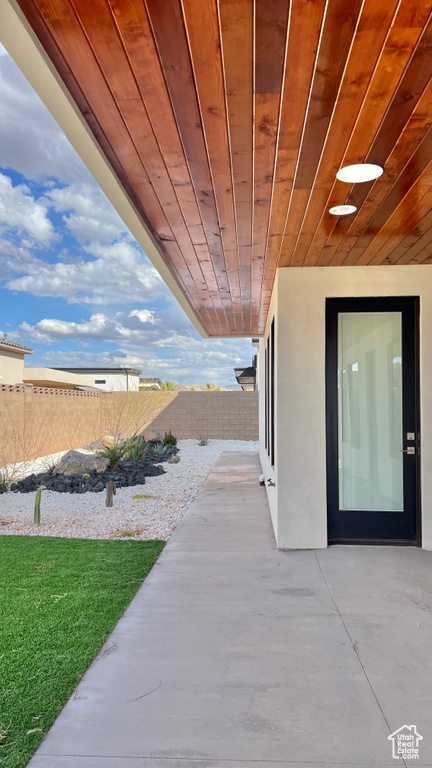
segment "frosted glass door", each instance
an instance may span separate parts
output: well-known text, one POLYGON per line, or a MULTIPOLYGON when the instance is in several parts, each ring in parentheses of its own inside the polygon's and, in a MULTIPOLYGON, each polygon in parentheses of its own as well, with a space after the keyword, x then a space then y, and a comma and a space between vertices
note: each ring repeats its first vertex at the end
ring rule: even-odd
POLYGON ((402 394, 402 313, 398 312, 338 313, 338 448, 339 510, 403 511, 402 394))

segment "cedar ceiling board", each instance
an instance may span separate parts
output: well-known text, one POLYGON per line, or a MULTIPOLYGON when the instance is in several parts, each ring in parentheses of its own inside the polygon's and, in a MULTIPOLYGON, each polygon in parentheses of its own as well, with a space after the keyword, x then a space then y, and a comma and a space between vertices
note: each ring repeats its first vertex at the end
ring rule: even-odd
POLYGON ((325 17, 323 33, 320 44, 309 106, 295 184, 295 189, 312 189, 323 146, 326 139, 336 100, 348 58, 362 5, 361 0, 354 0, 347 6, 346 0, 330 0, 325 17))
POLYGON ((201 118, 204 132, 216 202, 235 321, 235 325, 239 333, 244 333, 239 274, 239 262, 236 223, 234 207, 233 190, 225 98, 225 93, 220 48, 219 23, 216 4, 211 0, 183 0, 183 12, 196 85, 201 118))
MULTIPOLYGON (((391 95, 399 80, 412 51, 406 44, 402 45, 403 36, 400 30, 391 29, 390 33, 374 74, 346 152, 341 164, 343 166, 363 161, 391 99, 391 95)), ((344 257, 339 254, 335 257, 335 252, 347 232, 360 234, 364 228, 364 224, 360 224, 362 214, 361 205, 373 185, 362 184, 358 186, 356 199, 350 198, 353 204, 360 208, 354 219, 346 220, 343 227, 332 228, 328 208, 346 201, 350 190, 349 186, 335 179, 327 204, 307 254, 305 261, 306 266, 325 266, 329 264, 336 267, 343 262, 344 257)), ((419 30, 415 30, 411 38, 412 48, 418 38, 419 30)))
MULTIPOLYGON (((392 28, 390 32, 371 82, 351 139, 342 163, 344 165, 363 161, 388 107, 392 95, 400 79, 420 34, 420 29, 403 30, 392 28)), ((337 229, 336 234, 331 233, 328 241, 326 229, 322 225, 330 218, 326 210, 312 242, 306 261, 307 265, 322 265, 343 263, 343 257, 333 258, 341 239, 347 230, 346 226, 337 229)), ((336 180, 330 196, 328 207, 346 200, 346 192, 339 197, 340 182, 336 180)), ((352 231, 356 232, 357 214, 352 224, 352 231)), ((359 185, 367 193, 371 187, 366 189, 366 185, 359 185)), ((362 204, 359 199, 352 204, 362 204)))
MULTIPOLYGON (((341 165, 364 161, 368 150, 385 118, 393 94, 401 80, 405 69, 420 35, 420 29, 404 30, 391 28, 381 56, 373 76, 353 133, 341 165)), ((336 266, 344 262, 345 255, 335 254, 343 237, 350 228, 346 223, 332 231, 328 241, 326 229, 322 226, 329 217, 326 210, 312 242, 306 262, 309 266, 315 263, 322 265, 332 264, 336 266), (318 262, 314 261, 314 256, 320 255, 318 262)), ((370 184, 359 184, 339 198, 340 202, 345 201, 359 207, 359 213, 350 223, 352 234, 360 234, 363 230, 363 224, 357 232, 357 216, 361 215, 361 206, 373 185, 370 184)), ((338 202, 338 193, 341 183, 336 180, 329 199, 329 207, 338 202)))
MULTIPOLYGON (((126 56, 111 15, 107 10, 105 0, 95 0, 90 4, 85 0, 73 0, 77 14, 89 41, 95 56, 112 92, 116 97, 116 104, 131 137, 169 224, 188 265, 195 282, 199 284, 203 278, 203 270, 194 252, 194 248, 174 189, 150 123, 128 60, 126 56), (123 87, 125 98, 120 98, 123 87)), ((207 274, 210 291, 217 290, 216 281, 212 281, 212 269, 207 274)), ((198 208, 192 224, 200 224, 198 208)))
MULTIPOLYGON (((402 190, 406 183, 406 172, 414 169, 413 184, 430 156, 431 150, 430 140, 426 134, 430 134, 432 118, 432 83, 430 83, 419 101, 386 164, 385 172, 372 187, 364 203, 358 212, 348 234, 341 243, 334 258, 334 263, 338 258, 338 263, 343 263, 350 253, 354 243, 361 247, 365 245, 362 241, 365 232, 369 234, 366 244, 369 253, 373 253, 368 246, 372 244, 371 239, 376 212, 379 209, 386 222, 391 214, 395 197, 405 196, 402 190)), ((376 242, 373 250, 378 250, 382 245, 376 242)))
POLYGON ((399 257, 414 243, 420 232, 424 220, 430 213, 432 209, 432 189, 429 189, 418 203, 416 210, 412 211, 406 218, 400 217, 402 220, 371 260, 371 264, 375 263, 373 258, 377 257, 377 263, 396 263, 399 257))
POLYGON ((253 190, 252 185, 252 171, 253 93, 253 3, 249 2, 219 3, 219 24, 220 28, 228 120, 228 129, 230 142, 239 253, 239 267, 244 327, 251 330, 251 287, 252 211, 253 190))
MULTIPOLYGON (((422 172, 419 168, 419 174, 415 176, 414 182, 409 187, 406 194, 401 197, 400 201, 396 204, 384 223, 373 237, 372 229, 372 239, 366 245, 359 240, 358 247, 363 247, 363 253, 361 257, 361 264, 381 264, 386 255, 384 248, 389 238, 394 242, 395 236, 398 231, 403 238, 423 219, 425 200, 431 184, 431 172, 430 163, 422 172)), ((395 192, 403 189, 400 178, 395 186, 395 192)), ((414 164, 414 174, 416 172, 414 164)), ((431 204, 429 200, 429 209, 431 204)))
POLYGON ((356 120, 398 4, 398 0, 367 0, 363 9, 335 106, 330 129, 320 162, 306 212, 292 258, 292 263, 298 265, 305 263, 305 257, 321 219, 324 210, 328 211, 331 204, 326 204, 342 161, 346 147, 355 125, 356 120))
MULTIPOLYGON (((426 248, 430 249, 432 237, 432 212, 429 213, 420 224, 416 228, 414 234, 412 235, 404 241, 404 246, 406 249, 398 258, 391 262, 399 265, 408 263, 419 254, 426 248)), ((393 258, 396 254, 392 254, 393 258)))
MULTIPOLYGON (((380 237, 380 231, 409 193, 413 186, 427 168, 429 159, 432 155, 432 128, 429 128, 426 134, 396 180, 393 186, 369 221, 365 231, 357 238, 356 245, 357 253, 360 248, 365 251, 368 246, 376 237, 380 237)), ((364 263, 362 257, 359 263, 364 263)), ((370 260, 367 255, 366 263, 370 260)))
MULTIPOLYGON (((294 192, 309 192, 313 185, 319 161, 329 128, 336 98, 349 54, 361 7, 361 0, 355 0, 348 8, 345 0, 330 0, 323 23, 323 32, 320 42, 302 141, 301 148, 294 185, 294 192)), ((292 253, 306 208, 308 195, 297 195, 297 205, 291 206, 288 216, 285 234, 282 243, 280 264, 284 266, 292 263, 292 253)))
POLYGON ((432 162, 427 171, 416 184, 418 188, 418 196, 414 203, 409 199, 415 196, 412 190, 395 212, 391 219, 395 222, 393 232, 388 240, 384 245, 389 252, 387 258, 385 250, 370 259, 370 263, 397 263, 404 264, 410 260, 406 257, 406 253, 415 246, 417 241, 427 232, 430 226, 432 203, 432 162), (402 219, 402 224, 398 225, 402 219))
MULTIPOLYGON (((386 161, 428 84, 432 71, 432 58, 429 53, 432 41, 432 20, 429 21, 418 39, 418 30, 413 31, 418 41, 404 70, 394 93, 386 113, 370 149, 365 158, 365 162, 372 162, 385 166, 386 161)), ((368 192, 367 185, 355 185, 347 198, 347 202, 360 208, 366 198, 368 192)), ((405 45, 405 56, 410 52, 405 45)))
POLYGON ((151 125, 167 167, 194 244, 206 242, 203 228, 196 201, 195 194, 172 110, 159 60, 156 51, 145 8, 134 0, 109 0, 113 15, 147 112, 151 125))
MULTIPOLYGON (((383 201, 386 196, 397 182, 401 172, 413 157, 417 157, 417 150, 419 146, 419 142, 424 140, 425 136, 432 124, 432 80, 417 105, 386 164, 385 174, 379 178, 378 183, 374 184, 365 202, 356 217, 356 229, 358 234, 362 225, 366 227, 374 211, 383 201)), ((339 248, 340 252, 348 253, 350 246, 348 237, 339 248)))
POLYGON ((261 298, 273 188, 276 152, 279 128, 280 106, 285 60, 289 6, 289 0, 256 0, 254 115, 254 205, 253 238, 251 273, 251 304, 253 325, 259 321, 261 309, 261 298))
POLYGON ((208 243, 221 296, 229 302, 230 296, 216 207, 205 145, 188 47, 179 0, 165 0, 162 4, 157 0, 146 0, 146 6, 156 43, 180 134, 196 191, 205 232, 208 243))
MULTIPOLYGON (((285 75, 281 108, 278 149, 276 160, 274 189, 270 220, 264 278, 264 284, 272 286, 277 268, 281 245, 289 211, 292 188, 298 157, 303 127, 313 75, 325 5, 325 0, 310 3, 303 0, 292 0, 290 13, 285 75)), ((263 301, 267 302, 266 291, 263 295, 263 301)))

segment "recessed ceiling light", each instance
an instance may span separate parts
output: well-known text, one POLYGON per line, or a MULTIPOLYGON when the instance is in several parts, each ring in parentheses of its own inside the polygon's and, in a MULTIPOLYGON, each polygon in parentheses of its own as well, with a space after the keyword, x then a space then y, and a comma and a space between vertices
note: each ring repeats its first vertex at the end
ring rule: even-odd
POLYGON ((337 216, 341 216, 348 215, 354 213, 357 209, 355 206, 351 205, 339 205, 329 209, 329 213, 330 213, 337 216))
POLYGON ((336 175, 339 180, 349 183, 355 183, 371 181, 379 177, 383 172, 383 168, 377 165, 364 163, 365 164, 358 164, 347 166, 339 170, 336 175))

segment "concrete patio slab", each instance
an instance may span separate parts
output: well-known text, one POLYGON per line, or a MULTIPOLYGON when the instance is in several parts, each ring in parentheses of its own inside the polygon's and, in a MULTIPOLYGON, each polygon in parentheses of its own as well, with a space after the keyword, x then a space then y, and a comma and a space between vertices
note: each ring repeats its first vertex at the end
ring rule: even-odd
POLYGON ((422 738, 419 765, 432 765, 432 699, 430 695, 432 623, 432 553, 407 548, 335 547, 328 550, 280 552, 275 547, 264 490, 258 484, 260 469, 257 455, 230 453, 220 459, 145 582, 29 765, 33 768, 259 768, 346 766, 350 768, 394 765, 388 734, 405 724, 415 723, 422 738))

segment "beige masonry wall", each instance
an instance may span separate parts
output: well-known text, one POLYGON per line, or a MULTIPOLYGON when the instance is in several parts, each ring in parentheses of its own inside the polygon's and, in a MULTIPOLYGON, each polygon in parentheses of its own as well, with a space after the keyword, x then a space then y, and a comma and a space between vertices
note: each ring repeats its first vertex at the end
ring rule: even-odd
POLYGON ((79 447, 88 444, 101 436, 100 416, 101 412, 101 397, 99 393, 78 392, 71 390, 36 387, 29 385, 9 386, 1 385, 0 390, 0 466, 79 447))
POLYGON ((181 439, 195 438, 201 435, 208 438, 221 439, 258 440, 258 392, 228 391, 219 391, 207 392, 177 392, 169 404, 151 424, 146 431, 151 430, 157 431, 163 434, 171 429, 173 435, 181 439))
POLYGON ((0 467, 40 456, 87 445, 108 432, 117 436, 126 436, 143 430, 138 428, 141 423, 146 425, 145 432, 157 431, 163 434, 169 430, 180 439, 203 436, 216 439, 258 440, 258 392, 171 392, 107 393, 85 392, 28 385, 7 386, 0 385, 0 467))

